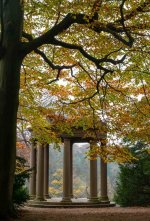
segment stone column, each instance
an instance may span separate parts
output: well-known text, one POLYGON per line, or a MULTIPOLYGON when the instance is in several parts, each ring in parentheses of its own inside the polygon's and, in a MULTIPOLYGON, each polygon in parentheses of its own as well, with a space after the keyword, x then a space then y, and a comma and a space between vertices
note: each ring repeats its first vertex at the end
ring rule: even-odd
MULTIPOLYGON (((101 159, 101 192, 100 201, 105 203, 109 203, 110 202, 108 197, 107 184, 107 162, 106 164, 102 158, 101 159)), ((106 140, 102 140, 101 145, 104 146, 105 149, 106 144, 106 140)))
POLYGON ((71 190, 70 186, 70 182, 71 184, 70 179, 71 181, 70 176, 70 155, 71 147, 70 149, 71 144, 70 139, 68 139, 64 138, 64 157, 63 172, 63 194, 62 203, 71 203, 70 188, 71 190))
MULTIPOLYGON (((92 159, 94 160, 90 160, 90 193, 89 202, 95 203, 99 201, 98 199, 97 192, 97 159, 92 159)), ((89 147, 92 148, 92 147, 93 146, 89 147)))
POLYGON ((37 175, 36 190, 36 199, 34 200, 40 201, 44 201, 44 146, 42 144, 38 143, 37 146, 37 175))
POLYGON ((46 198, 50 198, 49 195, 49 144, 45 144, 44 147, 44 197, 46 198))
POLYGON ((70 197, 73 198, 73 144, 71 141, 70 146, 70 197))
POLYGON ((33 141, 31 146, 30 157, 30 168, 32 169, 29 181, 29 193, 30 199, 34 199, 36 196, 36 145, 35 141, 33 141))

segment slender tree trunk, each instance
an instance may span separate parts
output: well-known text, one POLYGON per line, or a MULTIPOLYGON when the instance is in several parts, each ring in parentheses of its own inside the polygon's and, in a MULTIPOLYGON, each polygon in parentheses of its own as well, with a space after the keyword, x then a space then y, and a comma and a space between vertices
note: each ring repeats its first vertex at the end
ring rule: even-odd
POLYGON ((8 216, 12 213, 13 209, 12 199, 13 183, 14 173, 15 169, 16 147, 16 124, 18 104, 20 74, 20 70, 22 59, 19 53, 20 41, 20 34, 22 30, 22 7, 19 0, 3 0, 2 10, 2 30, 1 45, 3 53, 1 57, 0 64, 0 218, 8 216))

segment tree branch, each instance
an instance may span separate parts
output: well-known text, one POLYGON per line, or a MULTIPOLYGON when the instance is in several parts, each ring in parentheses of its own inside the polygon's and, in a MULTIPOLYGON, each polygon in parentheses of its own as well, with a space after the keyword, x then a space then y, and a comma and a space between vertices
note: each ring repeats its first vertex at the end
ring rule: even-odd
MULTIPOLYGON (((77 82, 75 82, 85 93, 86 90, 81 84, 79 81, 78 77, 75 77, 77 76, 73 74, 73 70, 71 70, 71 75, 75 80, 77 82)), ((87 72, 86 71, 86 73, 87 73, 87 72)))
MULTIPOLYGON (((39 37, 34 39, 32 37, 32 41, 28 42, 29 43, 23 43, 23 47, 22 49, 24 53, 24 56, 37 48, 44 44, 53 44, 53 41, 54 37, 66 30, 74 23, 85 24, 89 23, 89 16, 85 16, 84 14, 74 14, 68 13, 62 21, 58 24, 53 27, 48 31, 44 34, 39 37)), ((23 37, 25 37, 26 38, 28 34, 23 33, 23 37)), ((31 36, 30 39, 31 40, 31 36)))
MULTIPOLYGON (((100 23, 93 15, 92 17, 85 14, 81 14, 81 13, 76 14, 68 13, 62 21, 57 24, 44 34, 39 37, 36 38, 29 42, 22 43, 22 50, 24 54, 24 56, 37 48, 44 44, 53 44, 54 37, 58 35, 69 28, 71 25, 76 24, 74 23, 88 25, 88 29, 89 28, 98 33, 102 33, 100 32, 103 31, 112 34, 113 36, 124 44, 131 47, 133 43, 133 39, 129 39, 129 41, 127 41, 120 35, 117 33, 124 32, 125 32, 124 28, 121 28, 114 25, 116 24, 109 23, 106 25, 102 23, 100 23)), ((28 35, 24 33, 23 32, 23 37, 25 37, 28 35)))
MULTIPOLYGON (((126 21, 137 15, 137 14, 141 12, 146 12, 144 10, 147 6, 147 9, 150 4, 150 1, 148 0, 146 0, 140 4, 137 8, 133 10, 129 13, 124 16, 124 21, 126 21)), ((122 18, 120 19, 119 19, 114 22, 119 23, 120 23, 122 18)))
MULTIPOLYGON (((130 19, 140 12, 144 12, 144 9, 150 4, 148 0, 142 3, 135 9, 129 13, 125 15, 124 15, 123 11, 123 7, 125 2, 125 0, 123 0, 121 6, 120 4, 120 9, 121 19, 119 19, 113 22, 106 24, 100 22, 99 23, 97 14, 100 7, 102 3, 102 0, 95 0, 93 7, 93 15, 91 16, 84 14, 80 13, 76 14, 68 13, 61 22, 57 23, 48 31, 44 34, 34 39, 33 40, 32 36, 25 33, 23 33, 23 37, 27 38, 28 40, 30 37, 30 41, 22 43, 21 49, 24 56, 32 51, 45 44, 52 44, 59 45, 60 41, 56 41, 55 37, 72 26, 74 23, 85 25, 90 29, 98 33, 102 33, 100 32, 103 31, 110 34, 119 41, 123 43, 123 44, 127 46, 132 47, 133 43, 133 39, 130 33, 124 23, 126 21, 130 19), (118 26, 118 23, 122 24, 120 25, 122 26, 118 26), (127 35, 125 36, 121 35, 123 34, 127 35), (127 36, 128 40, 125 40, 127 36)), ((88 59, 93 60, 92 56, 88 55, 80 46, 76 46, 75 48, 70 44, 61 43, 61 47, 66 47, 71 49, 75 49, 79 50, 82 54, 84 56, 88 59)), ((114 64, 114 61, 110 60, 109 61, 105 61, 105 62, 109 62, 114 64)), ((93 62, 97 65, 95 61, 93 62)))
POLYGON ((71 69, 77 65, 78 64, 68 65, 61 65, 63 66, 58 65, 54 65, 47 57, 44 53, 45 52, 43 52, 38 49, 33 50, 35 51, 35 53, 39 54, 43 59, 49 66, 50 67, 54 70, 58 70, 58 73, 55 79, 54 79, 47 83, 50 84, 58 80, 60 76, 62 70, 64 69, 68 69, 73 70, 71 69))
POLYGON ((150 102, 146 92, 146 88, 144 84, 143 78, 142 77, 140 72, 140 75, 142 86, 144 93, 144 95, 149 106, 150 106, 150 102))
POLYGON ((97 80, 96 85, 96 91, 91 95, 87 97, 85 97, 82 99, 75 101, 67 103, 66 102, 62 102, 62 103, 67 105, 80 103, 84 101, 87 101, 93 98, 98 94, 99 94, 99 86, 102 80, 104 79, 105 75, 109 74, 108 73, 108 71, 105 71, 101 76, 99 80, 97 80))
POLYGON ((98 20, 98 13, 102 4, 103 0, 95 0, 95 1, 92 8, 92 14, 95 20, 98 20))
POLYGON ((82 47, 78 45, 72 44, 57 40, 58 39, 54 39, 53 44, 58 45, 56 46, 61 46, 65 48, 73 49, 77 50, 86 58, 91 61, 96 65, 98 69, 100 69, 104 71, 113 72, 113 71, 106 68, 100 65, 100 63, 104 63, 105 62, 110 63, 114 65, 116 65, 123 62, 125 60, 126 56, 124 55, 121 59, 117 60, 112 60, 114 59, 106 58, 110 55, 109 54, 107 55, 103 58, 102 59, 98 59, 92 56, 85 51, 82 47))
POLYGON ((109 87, 110 88, 115 91, 119 93, 123 96, 129 99, 134 105, 139 112, 140 113, 146 117, 148 116, 142 112, 138 107, 136 103, 133 98, 127 95, 120 90, 116 88, 109 84, 105 78, 104 79, 105 81, 109 87))
MULTIPOLYGON (((60 46, 65 48, 78 50, 83 56, 94 63, 95 63, 96 67, 101 70, 109 72, 113 72, 113 71, 106 68, 100 65, 100 63, 105 63, 103 62, 114 64, 112 65, 116 65, 123 62, 124 61, 126 57, 125 54, 121 59, 115 60, 107 57, 112 53, 110 53, 103 58, 102 59, 98 59, 92 56, 85 51, 81 46, 64 42, 56 39, 55 37, 53 40, 53 45, 60 46)), ((58 70, 65 68, 63 69, 68 69, 73 66, 54 66, 46 56, 43 52, 38 49, 34 49, 35 52, 41 55, 46 63, 53 69, 60 69, 58 70)), ((30 41, 32 41, 32 36, 26 33, 22 33, 24 34, 22 35, 30 41)), ((119 50, 113 52, 116 53, 115 52, 119 51, 121 49, 117 49, 119 50)))
POLYGON ((43 52, 38 49, 33 50, 35 51, 35 53, 39 54, 43 59, 53 70, 57 70, 68 69, 75 67, 77 64, 69 65, 61 65, 63 66, 58 65, 54 65, 47 57, 44 52, 43 52))
POLYGON ((133 39, 131 35, 127 30, 125 26, 125 22, 124 24, 125 20, 123 10, 124 5, 126 1, 127 0, 122 0, 122 2, 120 6, 120 13, 121 17, 120 22, 121 23, 123 28, 125 32, 127 37, 128 37, 129 41, 129 42, 133 42, 133 39))

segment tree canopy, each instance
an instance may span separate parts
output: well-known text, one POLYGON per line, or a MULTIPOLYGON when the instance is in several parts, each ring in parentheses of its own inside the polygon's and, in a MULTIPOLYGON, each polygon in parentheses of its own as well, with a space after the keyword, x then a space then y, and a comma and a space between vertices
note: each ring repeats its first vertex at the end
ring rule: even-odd
MULTIPOLYGON (((31 1, 25 12, 25 31, 28 33, 23 33, 24 41, 29 41, 28 45, 40 40, 39 47, 27 56, 23 63, 21 78, 20 103, 20 111, 31 124, 39 137, 48 141, 57 140, 54 131, 49 129, 54 127, 61 131, 70 131, 72 127, 83 127, 84 129, 97 127, 101 131, 106 129, 101 122, 106 122, 108 136, 121 138, 127 136, 135 140, 139 137, 149 143, 149 134, 147 133, 149 126, 149 42, 148 1, 106 1, 55 1, 48 6, 46 1, 37 2, 31 1), (52 42, 48 42, 50 34, 49 29, 51 26, 57 33, 52 42), (47 122, 47 116, 54 118, 52 123, 47 122), (44 33, 46 40, 42 40, 40 36, 44 33), (46 18, 51 14, 51 20, 46 18), (40 8, 44 11, 41 16, 40 8), (32 11, 34 5, 36 11, 32 11)), ((109 152, 116 154, 118 147, 115 143, 109 152)))

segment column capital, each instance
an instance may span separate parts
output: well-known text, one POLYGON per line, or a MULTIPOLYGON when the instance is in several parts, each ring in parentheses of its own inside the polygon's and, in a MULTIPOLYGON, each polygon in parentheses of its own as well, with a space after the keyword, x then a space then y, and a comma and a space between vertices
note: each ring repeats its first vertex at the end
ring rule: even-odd
POLYGON ((67 141, 71 143, 71 139, 67 137, 65 138, 64 139, 64 144, 65 142, 66 141, 67 141))

